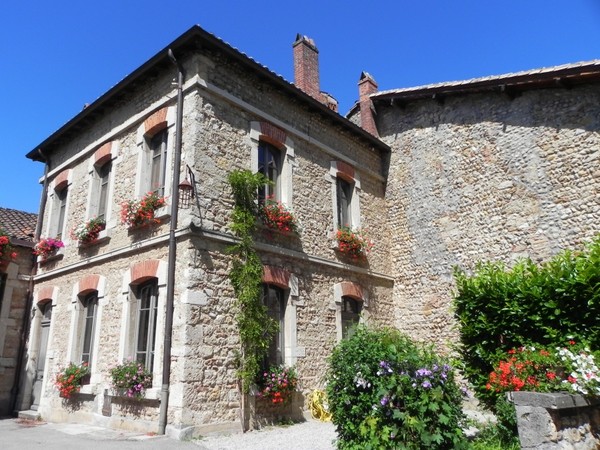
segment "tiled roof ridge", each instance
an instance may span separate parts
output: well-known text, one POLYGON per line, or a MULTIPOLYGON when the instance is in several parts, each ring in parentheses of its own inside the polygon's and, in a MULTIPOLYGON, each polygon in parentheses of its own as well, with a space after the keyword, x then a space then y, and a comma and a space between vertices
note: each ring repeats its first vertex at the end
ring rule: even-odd
POLYGON ((595 60, 585 61, 541 68, 488 76, 473 78, 464 80, 448 81, 417 86, 379 91, 371 95, 372 98, 394 94, 399 94, 432 89, 448 87, 458 87, 462 86, 467 87, 479 83, 495 81, 501 82, 516 78, 538 75, 558 73, 558 72, 580 68, 594 68, 600 72, 600 59, 593 59, 595 60))

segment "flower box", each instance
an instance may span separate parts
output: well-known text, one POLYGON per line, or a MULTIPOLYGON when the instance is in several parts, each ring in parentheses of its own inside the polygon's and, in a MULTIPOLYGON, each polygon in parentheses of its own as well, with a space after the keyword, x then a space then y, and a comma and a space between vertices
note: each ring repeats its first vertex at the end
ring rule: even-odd
POLYGON ((340 227, 335 234, 335 238, 337 242, 337 250, 341 253, 355 260, 361 259, 365 259, 372 248, 374 244, 366 235, 365 230, 356 230, 346 227, 340 227))
POLYGON ((298 229, 297 220, 291 211, 288 210, 287 207, 280 202, 269 199, 261 206, 259 211, 262 222, 268 229, 285 234, 297 233, 298 229))
POLYGON ((83 223, 71 231, 71 237, 79 242, 79 246, 83 246, 91 244, 96 242, 99 237, 101 232, 105 230, 106 226, 105 220, 101 218, 93 218, 83 223))
POLYGON ((129 200, 122 203, 121 208, 121 223, 126 225, 130 229, 136 229, 161 222, 155 213, 166 205, 166 199, 153 192, 149 192, 141 200, 129 200))
POLYGON ((64 248, 64 244, 60 239, 47 238, 43 238, 34 246, 34 254, 39 257, 39 263, 47 260, 54 256, 58 256, 60 249, 64 248))

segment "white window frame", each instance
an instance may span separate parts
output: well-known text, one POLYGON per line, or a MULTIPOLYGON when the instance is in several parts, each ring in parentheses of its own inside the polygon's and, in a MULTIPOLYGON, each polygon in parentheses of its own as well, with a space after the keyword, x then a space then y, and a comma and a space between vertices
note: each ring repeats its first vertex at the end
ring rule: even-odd
POLYGON ((355 230, 359 229, 361 225, 360 202, 361 183, 359 175, 356 172, 352 181, 344 177, 339 176, 339 172, 337 166, 337 161, 330 161, 329 180, 332 186, 331 193, 331 198, 333 223, 332 225, 334 234, 341 226, 345 225, 339 223, 338 214, 338 200, 339 196, 338 189, 338 177, 344 179, 352 188, 352 193, 349 208, 349 220, 350 218, 349 228, 355 230))
POLYGON ((58 190, 52 190, 51 195, 50 193, 52 207, 46 235, 47 237, 59 239, 64 242, 68 241, 66 229, 69 205, 70 189, 70 182, 58 190), (64 199, 60 197, 64 192, 64 199))
POLYGON ((172 172, 175 138, 175 107, 168 107, 166 117, 166 127, 159 130, 152 134, 146 134, 144 122, 141 123, 137 131, 136 144, 138 151, 138 156, 135 187, 135 194, 139 199, 152 190, 151 185, 152 151, 151 153, 150 143, 153 137, 158 134, 167 130, 166 154, 166 158, 164 162, 164 188, 163 197, 170 199, 172 187, 172 172))
POLYGON ((336 339, 339 343, 343 338, 343 323, 342 325, 343 299, 346 296, 352 298, 357 301, 362 303, 360 316, 359 317, 359 324, 368 323, 369 321, 369 300, 367 296, 367 292, 363 290, 362 292, 363 298, 358 298, 351 295, 344 294, 343 289, 343 282, 337 283, 333 286, 333 302, 330 306, 331 310, 335 311, 336 339))
MULTIPOLYGON (((280 167, 277 187, 278 191, 276 200, 279 201, 291 211, 293 210, 292 206, 293 192, 293 173, 296 166, 295 156, 294 141, 287 136, 282 148, 275 146, 280 152, 279 169, 280 167)), ((253 173, 258 172, 258 149, 261 142, 261 122, 254 121, 250 123, 250 135, 249 133, 251 151, 250 158, 250 168, 253 173)))

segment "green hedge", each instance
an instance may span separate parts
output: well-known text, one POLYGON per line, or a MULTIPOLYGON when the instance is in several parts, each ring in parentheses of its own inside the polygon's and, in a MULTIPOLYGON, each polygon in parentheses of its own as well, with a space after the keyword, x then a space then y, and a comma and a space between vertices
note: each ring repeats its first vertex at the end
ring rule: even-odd
POLYGON ((547 346, 562 346, 570 339, 588 343, 592 349, 600 349, 600 235, 581 251, 564 251, 545 263, 537 265, 528 259, 520 261, 510 269, 500 262, 479 263, 471 276, 457 267, 454 272, 457 288, 454 299, 455 313, 460 330, 461 354, 465 363, 464 371, 480 399, 493 410, 497 396, 487 391, 485 386, 494 363, 500 353, 525 344, 535 344, 547 346))

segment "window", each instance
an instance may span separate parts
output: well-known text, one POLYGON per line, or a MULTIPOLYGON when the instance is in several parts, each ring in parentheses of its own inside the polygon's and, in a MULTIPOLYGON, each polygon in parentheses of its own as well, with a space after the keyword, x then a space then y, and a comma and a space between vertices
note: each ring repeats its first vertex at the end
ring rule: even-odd
POLYGON ((97 291, 94 291, 80 299, 83 308, 81 316, 82 324, 81 362, 91 364, 96 324, 96 320, 98 305, 98 295, 97 291))
POLYGON ((55 191, 55 201, 54 205, 55 219, 53 222, 52 235, 57 239, 62 240, 65 217, 66 213, 67 199, 68 188, 66 187, 58 191, 55 191))
POLYGON ((135 353, 136 355, 136 360, 144 364, 149 371, 153 371, 154 356, 158 303, 158 291, 157 280, 154 279, 139 286, 137 292, 138 303, 137 316, 137 332, 135 353))
POLYGON ((165 127, 165 129, 157 133, 149 139, 148 143, 149 151, 150 175, 150 191, 155 192, 160 196, 165 196, 165 178, 167 154, 167 143, 168 131, 165 127))
POLYGON ((280 200, 280 192, 279 183, 281 163, 281 155, 279 150, 274 146, 263 141, 260 141, 258 148, 258 172, 264 175, 271 183, 259 188, 258 198, 260 203, 264 203, 266 198, 271 198, 275 200, 280 200))
POLYGON ((110 175, 112 168, 112 162, 110 161, 97 168, 96 167, 98 185, 97 183, 98 190, 96 194, 98 203, 97 202, 96 215, 97 218, 106 220, 107 209, 108 205, 108 196, 110 175))
POLYGON ((342 339, 346 339, 350 337, 354 334, 354 328, 358 325, 362 308, 362 302, 347 296, 342 296, 341 315, 342 339))
POLYGON ((0 273, 0 311, 2 311, 2 306, 7 276, 5 273, 0 273))
POLYGON ((270 343, 267 356, 264 363, 264 368, 275 365, 280 365, 284 363, 284 329, 285 307, 285 298, 283 290, 273 285, 263 284, 263 304, 266 306, 268 315, 278 324, 278 330, 273 337, 270 343))
POLYGON ((353 190, 354 188, 352 184, 345 180, 339 177, 336 179, 337 187, 337 211, 338 227, 352 227, 352 218, 351 209, 353 190))

